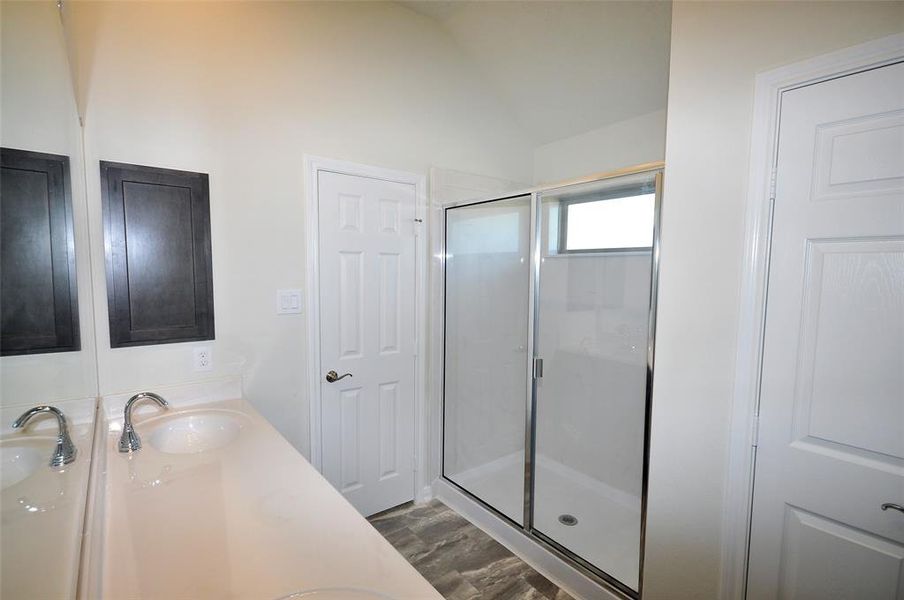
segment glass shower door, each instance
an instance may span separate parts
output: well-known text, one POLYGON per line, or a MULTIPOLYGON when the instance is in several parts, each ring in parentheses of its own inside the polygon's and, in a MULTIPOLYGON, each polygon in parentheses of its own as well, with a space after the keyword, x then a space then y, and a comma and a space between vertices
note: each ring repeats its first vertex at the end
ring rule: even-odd
POLYGON ((446 230, 444 333, 445 346, 444 371, 443 473, 445 477, 519 524, 524 520, 524 458, 528 377, 528 348, 531 197, 529 195, 450 208, 445 210, 446 230))
POLYGON ((537 380, 533 500, 533 530, 630 589, 638 590, 648 376, 648 355, 656 174, 647 173, 543 192, 540 197, 540 258, 538 311, 535 355, 543 360, 543 376, 537 380))

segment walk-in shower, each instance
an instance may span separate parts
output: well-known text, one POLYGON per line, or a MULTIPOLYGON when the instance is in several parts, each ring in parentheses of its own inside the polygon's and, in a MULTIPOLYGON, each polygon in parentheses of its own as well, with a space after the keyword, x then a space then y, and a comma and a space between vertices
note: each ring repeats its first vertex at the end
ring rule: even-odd
POLYGON ((509 196, 444 206, 444 282, 443 477, 540 543, 591 576, 632 597, 640 593, 643 547, 649 402, 652 377, 661 169, 659 165, 509 196))

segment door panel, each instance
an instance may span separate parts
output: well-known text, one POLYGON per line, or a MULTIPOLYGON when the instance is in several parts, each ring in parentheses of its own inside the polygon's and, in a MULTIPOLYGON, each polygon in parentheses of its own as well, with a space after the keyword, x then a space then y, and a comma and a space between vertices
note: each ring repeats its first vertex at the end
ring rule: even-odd
POLYGON ((787 557, 782 569, 778 598, 840 599, 898 599, 904 585, 904 551, 901 546, 865 532, 790 506, 786 508, 783 538, 782 554, 787 557))
POLYGON ((400 284, 400 255, 396 253, 380 253, 379 259, 379 348, 381 353, 394 352, 399 352, 400 318, 399 290, 400 284))
POLYGON ((352 374, 335 382, 322 381, 322 443, 324 475, 366 516, 406 502, 414 498, 415 274, 415 190, 413 185, 320 171, 318 182, 319 194, 321 342, 321 364, 324 372, 334 369, 339 375, 352 374))
POLYGON ((655 217, 656 173, 644 173, 541 193, 540 213, 541 249, 538 316, 535 354, 543 359, 543 375, 537 382, 533 528, 634 591, 639 587, 643 470, 647 400, 649 327, 653 262, 652 249, 655 217))
POLYGON ((904 240, 880 239, 866 241, 809 241, 801 342, 800 407, 802 414, 795 427, 801 439, 806 437, 833 444, 845 450, 856 450, 904 460, 904 423, 901 392, 904 388, 904 369, 896 368, 904 356, 904 295, 893 293, 904 288, 904 240))
POLYGON ((380 460, 379 476, 380 480, 392 477, 398 476, 399 451, 398 444, 399 386, 397 382, 380 384, 379 389, 379 402, 380 428, 379 432, 380 460))
POLYGON ((361 488, 361 458, 359 448, 361 400, 361 387, 351 389, 343 390, 340 394, 340 443, 338 447, 341 463, 341 476, 339 490, 344 494, 361 488))
POLYGON ((360 358, 362 354, 363 340, 362 322, 364 309, 362 299, 362 289, 363 270, 362 263, 363 253, 359 251, 339 251, 338 255, 339 263, 339 285, 334 294, 338 294, 339 309, 338 320, 341 358, 360 358))
POLYGON ((904 503, 904 120, 904 65, 896 64, 788 91, 782 97, 760 407, 760 436, 757 455, 748 585, 748 598, 903 598, 904 514, 879 509, 884 502, 904 503))
POLYGON ((446 209, 445 328, 443 471, 445 477, 462 487, 519 524, 524 520, 524 455, 527 396, 530 253, 530 195, 512 198, 446 209))

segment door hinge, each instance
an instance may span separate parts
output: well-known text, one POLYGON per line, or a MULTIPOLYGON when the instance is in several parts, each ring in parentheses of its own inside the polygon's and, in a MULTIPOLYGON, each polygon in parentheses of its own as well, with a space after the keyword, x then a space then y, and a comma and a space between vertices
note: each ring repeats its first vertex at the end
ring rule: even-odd
POLYGON ((759 415, 755 415, 753 419, 752 428, 752 447, 758 447, 759 438, 760 420, 759 415))
POLYGON ((538 379, 543 377, 543 358, 533 358, 533 378, 538 379))

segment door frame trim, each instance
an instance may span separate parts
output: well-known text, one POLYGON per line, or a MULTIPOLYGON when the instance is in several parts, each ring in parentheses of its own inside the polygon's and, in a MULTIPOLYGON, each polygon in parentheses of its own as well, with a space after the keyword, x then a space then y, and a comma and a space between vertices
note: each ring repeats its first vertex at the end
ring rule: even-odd
POLYGON ((779 120, 782 94, 786 91, 904 60, 904 34, 896 34, 761 73, 756 76, 746 204, 745 237, 741 276, 739 321, 735 362, 735 377, 730 424, 729 455, 725 477, 726 485, 723 499, 720 598, 728 600, 745 599, 750 529, 753 501, 756 442, 755 436, 758 418, 769 256, 771 237, 779 120))
POLYGON ((427 228, 425 224, 427 213, 426 174, 404 171, 305 154, 304 157, 306 284, 307 364, 309 411, 310 463, 322 474, 322 435, 320 302, 319 239, 319 197, 318 174, 322 171, 413 185, 415 189, 415 218, 422 220, 415 223, 415 372, 414 395, 414 482, 413 497, 417 502, 429 499, 432 494, 426 461, 428 455, 427 440, 428 423, 426 417, 426 325, 427 228))

